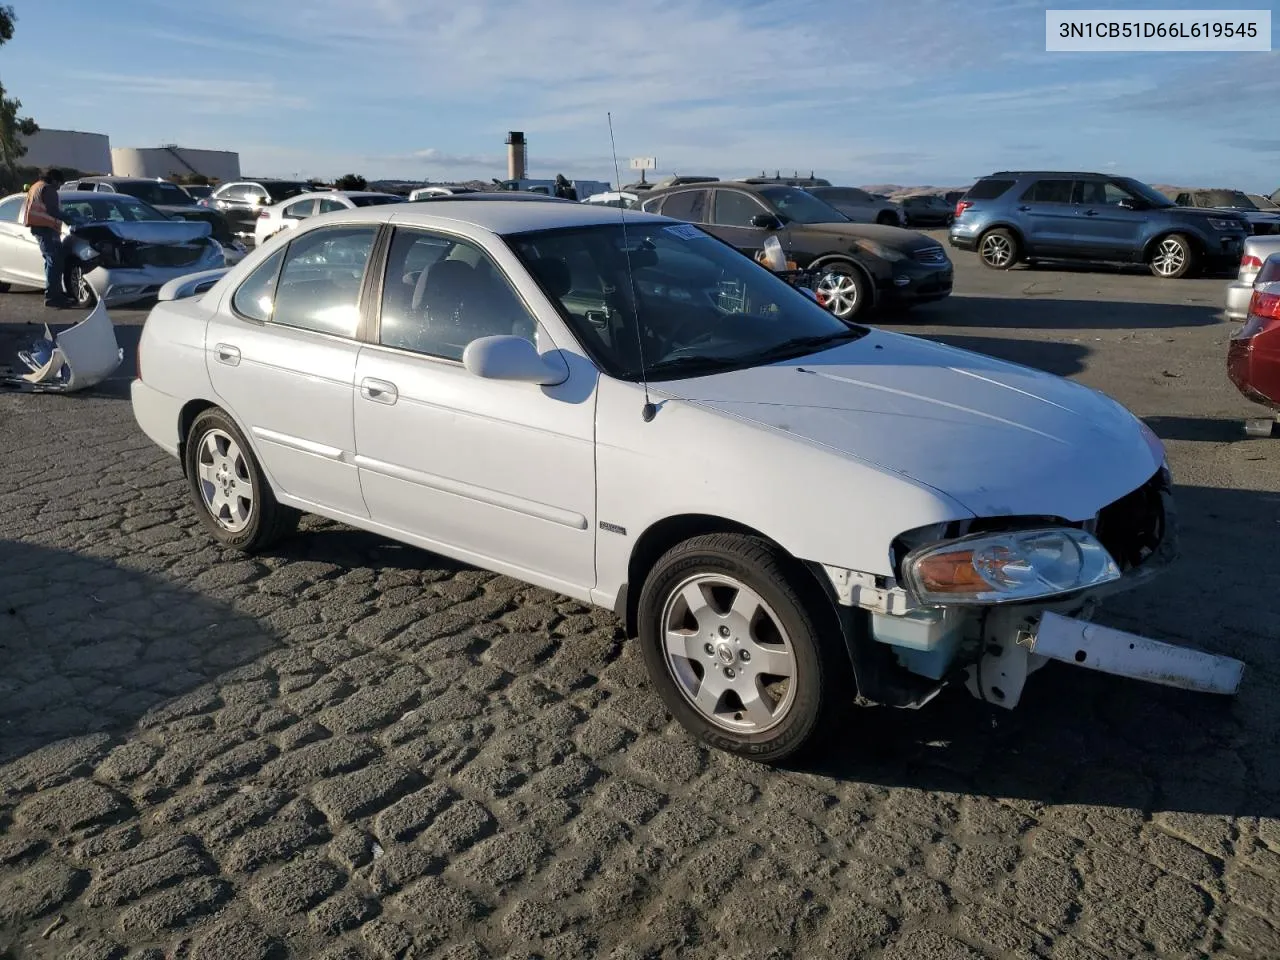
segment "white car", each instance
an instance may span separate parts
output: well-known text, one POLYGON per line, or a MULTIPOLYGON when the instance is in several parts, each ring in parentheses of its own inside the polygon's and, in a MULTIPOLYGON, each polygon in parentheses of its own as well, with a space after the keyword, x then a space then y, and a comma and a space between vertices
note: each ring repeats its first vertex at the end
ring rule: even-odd
POLYGON ((1274 235, 1250 236, 1245 238, 1236 279, 1228 284, 1226 288, 1225 316, 1228 321, 1243 323, 1248 317, 1249 307, 1254 290, 1254 282, 1265 261, 1272 255, 1280 252, 1280 234, 1274 235))
POLYGON ((314 513, 616 611, 641 646, 654 687, 684 727, 714 746, 765 762, 793 756, 853 700, 916 707, 956 680, 989 702, 1013 708, 1028 674, 1051 659, 1198 690, 1234 693, 1243 664, 1087 623, 1098 597, 1154 575, 1174 552, 1171 479, 1160 440, 1123 407, 1095 390, 1051 375, 931 342, 841 322, 775 274, 692 224, 580 203, 481 202, 462 199, 349 211, 305 224, 225 272, 174 282, 144 322, 131 404, 141 430, 180 462, 206 530, 225 547, 257 552, 288 531, 300 512, 314 513))
POLYGON ((369 191, 344 191, 328 190, 305 193, 263 208, 258 212, 254 227, 255 246, 260 246, 281 230, 296 228, 303 220, 314 216, 340 210, 348 210, 363 207, 405 202, 405 198, 394 194, 369 191))
MULTIPOLYGON (((119 305, 154 297, 165 283, 182 275, 226 266, 227 258, 223 246, 211 237, 212 227, 207 221, 176 220, 137 199, 122 193, 83 192, 59 192, 60 207, 75 223, 62 226, 66 258, 65 287, 77 305, 86 307, 105 297, 108 305, 119 305)), ((12 286, 39 289, 45 288, 44 261, 34 234, 19 221, 26 195, 14 194, 0 200, 0 289, 12 286)))
POLYGON ((584 203, 617 207, 625 209, 634 209, 640 205, 641 199, 639 195, 635 193, 620 191, 610 191, 597 194, 587 198, 584 203))
POLYGON ((410 202, 435 197, 460 196, 480 192, 473 188, 460 186, 434 185, 414 189, 410 193, 408 198, 410 202))

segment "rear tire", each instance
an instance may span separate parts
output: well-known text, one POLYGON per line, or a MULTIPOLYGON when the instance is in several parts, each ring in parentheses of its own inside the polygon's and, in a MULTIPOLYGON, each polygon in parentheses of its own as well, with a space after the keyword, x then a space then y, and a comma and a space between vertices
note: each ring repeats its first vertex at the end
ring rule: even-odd
POLYGON ((263 472, 243 434, 229 416, 217 407, 197 415, 188 432, 184 454, 189 490, 204 526, 220 544, 247 554, 260 552, 294 531, 300 515, 297 510, 279 505, 263 472))
POLYGON ((1009 230, 1002 228, 997 228, 984 233, 978 240, 978 251, 981 262, 990 269, 1001 270, 1011 269, 1021 257, 1021 246, 1016 236, 1009 230))
POLYGON ((1157 241, 1149 256, 1148 265, 1154 275, 1163 279, 1179 279, 1188 275, 1195 268, 1195 251, 1187 237, 1180 234, 1171 234, 1157 241))
POLYGON ((10 292, 11 286, 8 282, 0 282, 0 294, 2 294, 10 292))
POLYGON ((782 550, 758 538, 733 533, 698 536, 674 547, 660 559, 646 579, 639 598, 639 636, 649 677, 670 713, 692 735, 715 748, 770 765, 797 758, 814 745, 852 702, 852 679, 846 654, 837 645, 839 630, 835 617, 824 616, 820 591, 806 587, 801 569, 782 550))

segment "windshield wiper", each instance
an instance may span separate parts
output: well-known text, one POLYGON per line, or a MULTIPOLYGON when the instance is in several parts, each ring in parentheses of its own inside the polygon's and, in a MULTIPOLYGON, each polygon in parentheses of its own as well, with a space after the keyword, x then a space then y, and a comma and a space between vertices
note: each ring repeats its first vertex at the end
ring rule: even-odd
POLYGON ((692 355, 659 362, 645 368, 644 373, 648 375, 697 369, 709 372, 741 365, 745 363, 753 362, 753 358, 747 356, 731 357, 698 356, 692 355))
POLYGON ((866 335, 870 331, 864 328, 850 328, 839 333, 812 335, 788 339, 751 358, 753 363, 757 363, 803 355, 812 351, 807 348, 816 347, 826 348, 840 343, 858 339, 866 335))

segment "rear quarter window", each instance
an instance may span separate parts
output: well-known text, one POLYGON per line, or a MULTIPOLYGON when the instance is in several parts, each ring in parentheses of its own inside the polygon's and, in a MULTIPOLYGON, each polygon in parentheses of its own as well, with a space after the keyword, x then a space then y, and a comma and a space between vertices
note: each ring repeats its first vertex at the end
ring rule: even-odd
POLYGON ((989 178, 978 182, 964 195, 963 199, 970 200, 989 200, 998 198, 1010 189, 1014 184, 1014 180, 989 178))

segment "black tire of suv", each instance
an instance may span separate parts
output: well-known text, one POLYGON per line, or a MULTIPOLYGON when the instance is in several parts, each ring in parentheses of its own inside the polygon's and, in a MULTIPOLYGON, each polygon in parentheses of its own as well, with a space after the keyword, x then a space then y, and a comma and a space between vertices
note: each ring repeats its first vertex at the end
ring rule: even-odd
POLYGON ((1162 279, 1180 279, 1186 277, 1194 271, 1197 264, 1196 251, 1189 238, 1181 234, 1170 234, 1158 239, 1155 243, 1148 258, 1148 266, 1152 274, 1162 279), (1170 243, 1177 243, 1182 249, 1182 265, 1172 272, 1163 272, 1156 266, 1157 260, 1160 256, 1164 245, 1170 243))
POLYGON ((293 532, 301 515, 297 510, 279 504, 249 444, 231 417, 219 408, 211 408, 198 415, 188 431, 184 453, 189 491, 202 524, 221 545, 249 555, 265 550, 293 532), (204 501, 200 486, 199 467, 200 448, 206 436, 215 429, 227 435, 238 445, 244 459, 252 490, 253 502, 251 517, 242 530, 233 532, 222 527, 213 516, 204 501))
POLYGON ((777 547, 760 538, 737 534, 713 534, 696 537, 675 546, 660 558, 644 582, 638 602, 639 640, 650 680, 670 712, 687 732, 714 748, 769 765, 799 760, 837 727, 852 706, 854 685, 848 658, 841 645, 837 618, 824 616, 821 604, 829 602, 817 587, 806 583, 794 560, 777 547), (689 577, 704 574, 727 576, 754 590, 771 609, 791 640, 796 667, 794 700, 780 724, 761 733, 735 733, 713 724, 688 702, 670 671, 665 650, 663 612, 668 599, 689 577))
POLYGON ((876 224, 886 226, 901 226, 901 220, 891 212, 887 211, 883 211, 876 216, 876 224))
POLYGON ((980 260, 984 266, 996 270, 1009 270, 1018 263, 1022 255, 1021 245, 1016 235, 1004 228, 996 228, 986 232, 979 237, 977 244, 977 250, 980 260), (1008 245, 1009 254, 1007 261, 1002 263, 994 263, 990 261, 984 251, 984 247, 989 239, 998 239, 1003 239, 1008 245))

